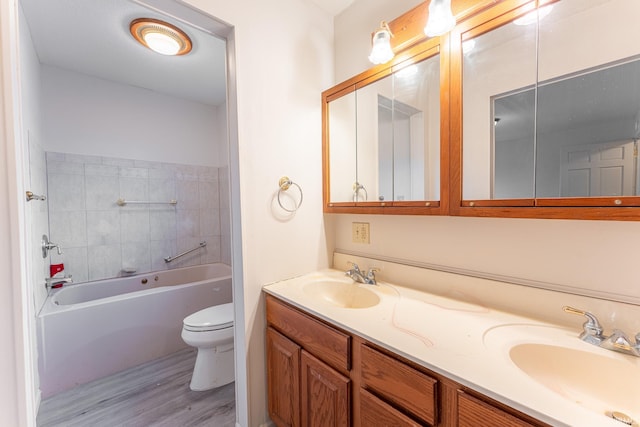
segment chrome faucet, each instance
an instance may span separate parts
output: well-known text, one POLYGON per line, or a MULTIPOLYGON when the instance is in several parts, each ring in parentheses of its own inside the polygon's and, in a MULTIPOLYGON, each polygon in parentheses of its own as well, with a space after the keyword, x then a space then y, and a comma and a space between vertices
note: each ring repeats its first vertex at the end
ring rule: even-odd
POLYGON ((635 334, 635 343, 632 342, 624 332, 618 329, 614 329, 612 334, 608 336, 603 335, 603 329, 595 316, 591 313, 564 305, 563 310, 568 313, 586 316, 587 320, 583 325, 583 331, 580 335, 579 338, 588 343, 607 349, 635 356, 640 358, 640 333, 635 334))
POLYGON ((352 262, 348 262, 351 264, 352 268, 348 270, 345 274, 351 278, 356 282, 372 285, 377 285, 375 274, 380 269, 375 268, 371 268, 367 271, 366 275, 362 272, 357 264, 352 262))
POLYGON ((59 277, 53 277, 45 278, 46 286, 48 288, 54 287, 54 286, 66 283, 73 283, 72 277, 70 274, 69 276, 59 277))

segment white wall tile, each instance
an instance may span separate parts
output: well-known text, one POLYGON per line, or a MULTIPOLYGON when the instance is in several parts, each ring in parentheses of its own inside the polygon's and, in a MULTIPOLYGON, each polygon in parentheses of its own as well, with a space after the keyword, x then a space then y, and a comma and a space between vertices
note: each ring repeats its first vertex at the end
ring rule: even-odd
POLYGON ((177 238, 180 239, 193 237, 194 238, 198 238, 200 234, 200 224, 199 215, 200 211, 197 209, 193 209, 189 210, 178 210, 176 214, 177 222, 176 220, 177 230, 177 238))
POLYGON ((82 164, 101 164, 103 160, 101 156, 85 155, 65 153, 64 156, 65 161, 70 162, 82 164))
MULTIPOLYGON (((149 178, 149 201, 168 202, 171 200, 177 200, 176 189, 176 180, 172 177, 167 178, 149 178)), ((149 205, 152 209, 157 207, 157 205, 149 205)))
POLYGON ((108 157, 103 157, 102 159, 102 163, 107 165, 111 165, 123 167, 134 167, 135 165, 135 161, 131 159, 114 158, 108 157))
POLYGON ((119 167, 111 165, 97 164, 86 164, 84 167, 85 175, 95 175, 116 177, 119 176, 119 167))
POLYGON ((119 276, 122 266, 122 257, 120 244, 116 244, 112 245, 98 246, 87 247, 88 264, 89 281, 97 280, 119 276))
POLYGON ((120 176, 130 178, 140 178, 147 179, 149 174, 147 168, 133 167, 120 167, 120 176))
POLYGON ((199 207, 202 209, 209 209, 218 208, 220 205, 219 188, 219 184, 217 180, 213 181, 199 181, 199 207))
POLYGON ((143 242, 122 243, 122 269, 134 268, 139 273, 152 271, 151 266, 150 243, 148 240, 143 242))
MULTIPOLYGON (((119 179, 120 193, 120 198, 133 201, 149 201, 148 178, 130 177, 125 177, 121 176, 119 179)), ((148 205, 136 205, 132 204, 126 206, 127 209, 138 208, 148 209, 148 205)))
POLYGON ((176 216, 177 218, 176 210, 171 208, 163 210, 149 210, 150 228, 150 240, 154 241, 159 240, 174 240, 177 238, 176 227, 177 221, 176 216))
POLYGON ((207 242, 207 246, 200 250, 201 251, 202 263, 212 263, 221 262, 222 257, 221 254, 221 236, 208 236, 204 235, 206 236, 201 236, 201 239, 207 242))
POLYGON ((116 203, 120 196, 120 189, 117 176, 109 175, 85 175, 86 209, 89 210, 100 210, 119 209, 116 203))
POLYGON ((222 235, 221 238, 221 262, 226 264, 231 265, 231 239, 230 235, 222 235))
POLYGON ((221 228, 220 214, 220 210, 216 208, 211 208, 207 209, 200 209, 200 235, 221 235, 220 226, 221 228))
MULTIPOLYGON (((170 263, 170 268, 175 268, 198 265, 202 263, 201 259, 202 253, 206 248, 200 248, 170 263)), ((177 239, 177 255, 185 251, 198 247, 201 241, 199 237, 186 237, 177 239)))
POLYGON ((151 265, 152 271, 159 271, 169 269, 172 265, 164 261, 164 257, 169 257, 178 254, 177 249, 177 243, 175 239, 173 240, 167 240, 151 241, 150 245, 151 265))
POLYGON ((177 207, 179 210, 190 209, 198 209, 200 201, 199 190, 199 181, 177 180, 176 185, 177 200, 178 202, 177 207))
POLYGON ((49 208, 51 212, 66 211, 76 211, 85 209, 85 204, 84 175, 73 175, 69 174, 49 173, 48 179, 49 208))
POLYGON ((74 162, 70 162, 64 159, 60 160, 52 160, 47 162, 48 173, 53 174, 79 175, 83 175, 85 172, 83 163, 74 162))
POLYGON ((121 235, 120 230, 120 216, 118 211, 86 211, 87 246, 95 246, 116 244, 120 243, 120 239, 121 235))
POLYGON ((146 210, 140 211, 124 211, 120 212, 121 240, 124 243, 139 242, 150 242, 150 212, 146 210))
POLYGON ((49 218, 50 224, 50 233, 49 237, 52 242, 59 244, 62 248, 87 246, 87 230, 86 213, 84 210, 71 212, 61 211, 52 211, 49 218))
POLYGON ((82 247, 65 248, 62 255, 52 254, 50 263, 53 264, 64 263, 65 269, 65 274, 71 275, 74 283, 79 283, 88 281, 88 265, 87 246, 82 247))
POLYGON ((46 153, 47 165, 52 165, 47 176, 49 183, 49 205, 53 208, 50 219, 52 240, 64 247, 65 255, 55 258, 68 265, 67 269, 76 282, 119 276, 123 268, 134 268, 139 272, 155 271, 202 263, 231 262, 229 212, 220 210, 221 194, 225 193, 228 207, 228 185, 227 168, 164 163, 148 161, 55 153, 46 153), (197 247, 201 240, 207 240, 207 246, 169 264, 164 262, 164 258, 197 247), (178 200, 177 206, 158 203, 117 206, 116 202, 119 198, 136 201, 167 202, 172 199, 178 200))

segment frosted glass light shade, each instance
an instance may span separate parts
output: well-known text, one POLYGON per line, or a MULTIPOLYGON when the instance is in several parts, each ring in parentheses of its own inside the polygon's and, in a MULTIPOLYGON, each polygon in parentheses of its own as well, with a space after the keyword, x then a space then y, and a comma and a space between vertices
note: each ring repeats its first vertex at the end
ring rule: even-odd
POLYGON ((150 32, 144 35, 144 39, 150 49, 158 53, 165 55, 175 55, 179 52, 180 48, 180 44, 174 39, 170 37, 165 34, 161 33, 150 32))
POLYGON ((457 24, 451 10, 451 0, 431 0, 429 7, 428 21, 424 29, 425 34, 429 37, 433 37, 441 35, 451 30, 457 24))
POLYGON ((187 34, 177 27, 167 22, 150 18, 140 18, 132 21, 130 25, 130 31, 132 35, 139 43, 155 52, 165 55, 184 55, 190 52, 192 48, 192 43, 187 34))
POLYGON ((382 64, 388 62, 395 56, 391 48, 390 41, 391 36, 388 30, 384 29, 380 29, 374 34, 373 39, 373 44, 371 52, 369 56, 370 61, 375 64, 382 64))

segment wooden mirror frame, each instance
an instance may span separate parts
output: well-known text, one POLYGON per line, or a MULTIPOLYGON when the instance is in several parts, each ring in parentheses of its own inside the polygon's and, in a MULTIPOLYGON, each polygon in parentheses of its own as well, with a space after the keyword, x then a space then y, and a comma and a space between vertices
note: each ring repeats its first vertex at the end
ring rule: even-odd
POLYGON ((417 44, 397 54, 390 62, 372 68, 327 90, 322 93, 323 181, 323 190, 324 212, 329 213, 405 214, 442 215, 448 212, 447 198, 448 194, 448 145, 449 137, 448 132, 449 126, 448 85, 448 49, 441 49, 440 44, 443 39, 436 37, 417 44), (400 201, 392 200, 386 201, 338 202, 330 200, 330 165, 329 106, 330 102, 391 75, 400 69, 434 56, 440 54, 440 157, 439 161, 440 169, 440 200, 408 201, 400 201))
POLYGON ((572 198, 538 198, 495 200, 465 200, 462 196, 462 41, 480 35, 498 27, 529 11, 532 3, 549 4, 559 0, 452 0, 452 9, 458 23, 451 32, 440 37, 427 39, 423 32, 427 19, 429 0, 390 22, 389 26, 394 35, 391 41, 396 57, 388 63, 376 66, 322 93, 322 124, 323 204, 325 213, 448 215, 457 216, 523 218, 570 219, 601 220, 640 220, 640 196, 572 198), (441 160, 440 167, 440 201, 330 202, 328 102, 391 74, 411 62, 417 62, 432 54, 424 54, 435 48, 441 56, 440 123, 441 160))

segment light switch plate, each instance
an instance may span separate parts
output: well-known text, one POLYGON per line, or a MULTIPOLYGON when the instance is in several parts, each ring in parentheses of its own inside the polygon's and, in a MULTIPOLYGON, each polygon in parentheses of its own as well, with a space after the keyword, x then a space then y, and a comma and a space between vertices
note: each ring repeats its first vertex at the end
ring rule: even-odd
POLYGON ((352 222, 352 243, 359 243, 370 244, 370 230, 369 223, 359 222, 352 222))

